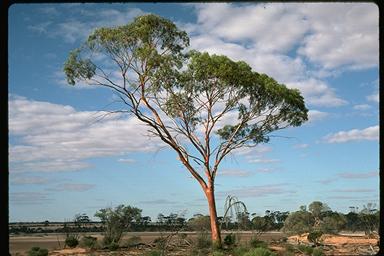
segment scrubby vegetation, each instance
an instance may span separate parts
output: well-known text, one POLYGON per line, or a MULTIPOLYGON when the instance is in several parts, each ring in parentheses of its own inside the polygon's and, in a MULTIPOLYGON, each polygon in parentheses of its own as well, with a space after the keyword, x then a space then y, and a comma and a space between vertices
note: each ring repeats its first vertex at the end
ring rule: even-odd
POLYGON ((28 252, 28 256, 47 256, 48 254, 48 250, 43 248, 37 247, 32 247, 28 252))

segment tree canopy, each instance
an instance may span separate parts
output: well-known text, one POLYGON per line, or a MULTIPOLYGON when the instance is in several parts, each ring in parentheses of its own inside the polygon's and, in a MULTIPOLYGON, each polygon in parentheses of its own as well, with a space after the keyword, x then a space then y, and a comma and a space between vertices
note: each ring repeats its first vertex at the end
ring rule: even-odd
MULTIPOLYGON (((245 61, 235 61, 225 56, 205 53, 187 49, 189 42, 187 34, 170 21, 156 15, 150 14, 134 18, 133 22, 123 26, 97 29, 90 35, 85 43, 71 52, 63 68, 69 84, 73 85, 80 82, 110 88, 119 96, 124 106, 115 112, 132 114, 146 125, 150 134, 159 138, 176 152, 179 159, 196 180, 200 183, 207 197, 210 207, 211 221, 217 222, 213 190, 216 174, 223 159, 234 150, 246 146, 255 146, 269 141, 272 132, 291 126, 299 126, 308 119, 303 97, 297 89, 290 89, 267 75, 255 72, 245 61)), ((219 235, 217 223, 212 226, 212 233, 219 235)))

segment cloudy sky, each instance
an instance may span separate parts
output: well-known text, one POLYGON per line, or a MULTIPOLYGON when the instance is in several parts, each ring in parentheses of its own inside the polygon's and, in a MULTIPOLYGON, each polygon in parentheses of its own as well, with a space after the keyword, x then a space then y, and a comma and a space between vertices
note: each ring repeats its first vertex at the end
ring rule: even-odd
POLYGON ((191 49, 226 55, 235 60, 245 60, 256 72, 265 73, 291 88, 298 88, 304 96, 309 112, 309 121, 301 127, 278 131, 270 142, 251 149, 240 150, 229 156, 223 164, 216 180, 217 203, 219 215, 223 214, 224 200, 227 195, 235 195, 247 205, 250 212, 262 215, 265 210, 293 211, 315 200, 326 202, 333 209, 346 213, 350 205, 360 207, 369 202, 378 203, 379 183, 379 74, 378 8, 373 4, 330 3, 266 4, 140 4, 14 4, 9 10, 9 169, 10 221, 61 221, 72 218, 76 213, 85 213, 92 217, 99 208, 128 204, 144 209, 142 213, 155 219, 158 213, 168 214, 186 212, 187 217, 197 213, 207 213, 207 205, 201 188, 177 160, 175 154, 156 139, 147 137, 143 126, 131 116, 104 116, 103 110, 109 109, 115 100, 113 93, 105 89, 84 86, 72 87, 66 84, 62 67, 69 51, 79 46, 94 28, 121 25, 131 22, 134 17, 147 13, 154 13, 170 19, 190 35, 191 49))

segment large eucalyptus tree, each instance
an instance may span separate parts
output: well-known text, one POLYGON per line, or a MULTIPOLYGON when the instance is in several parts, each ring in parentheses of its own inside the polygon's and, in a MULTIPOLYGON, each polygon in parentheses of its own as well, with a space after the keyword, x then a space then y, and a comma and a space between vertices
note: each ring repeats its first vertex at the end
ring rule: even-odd
POLYGON ((288 88, 267 75, 254 72, 248 64, 242 61, 233 61, 227 57, 185 50, 189 45, 189 39, 186 32, 180 30, 169 20, 151 14, 135 18, 133 22, 124 26, 96 29, 81 46, 71 52, 64 66, 64 70, 69 84, 73 85, 81 81, 86 83, 110 88, 118 94, 125 107, 119 110, 132 114, 148 127, 148 132, 159 138, 176 153, 180 161, 201 186, 207 198, 211 222, 212 240, 217 246, 221 246, 221 239, 216 210, 214 191, 215 178, 223 159, 234 150, 243 147, 248 147, 268 142, 271 132, 291 126, 298 126, 307 120, 307 111, 303 98, 298 90, 288 88))

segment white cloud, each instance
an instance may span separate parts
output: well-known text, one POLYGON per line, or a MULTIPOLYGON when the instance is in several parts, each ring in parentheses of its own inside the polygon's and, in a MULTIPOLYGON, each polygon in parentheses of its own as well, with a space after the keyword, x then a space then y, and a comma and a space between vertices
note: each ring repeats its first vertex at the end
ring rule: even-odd
POLYGON ((284 183, 280 183, 282 184, 271 184, 259 186, 254 186, 246 187, 238 189, 235 189, 227 191, 217 192, 217 196, 221 198, 228 195, 235 195, 240 198, 253 197, 265 197, 270 195, 274 195, 289 194, 296 192, 295 191, 288 189, 284 187, 288 184, 284 183))
POLYGON ((49 198, 47 193, 41 192, 35 192, 29 191, 27 192, 13 192, 9 193, 9 199, 11 204, 16 204, 20 205, 29 204, 40 204, 38 205, 49 203, 53 201, 51 198, 49 198))
POLYGON ((367 104, 358 104, 360 105, 355 105, 354 104, 353 109, 357 110, 361 110, 362 111, 367 110, 371 108, 371 106, 367 104))
POLYGON ((10 183, 16 185, 24 185, 29 184, 40 185, 49 183, 50 179, 46 178, 47 177, 35 176, 28 176, 24 177, 20 176, 18 177, 14 177, 10 178, 10 183))
POLYGON ((327 135, 323 138, 325 142, 330 143, 343 143, 351 141, 370 140, 378 140, 379 138, 379 127, 377 124, 376 126, 372 126, 365 129, 360 130, 358 129, 354 129, 347 131, 342 131, 332 134, 327 135))
POLYGON ((303 18, 308 19, 309 33, 304 39, 304 43, 300 46, 299 53, 306 57, 311 61, 320 65, 326 69, 331 69, 339 67, 345 67, 349 69, 357 69, 373 67, 378 65, 378 56, 379 46, 378 27, 379 15, 377 6, 372 3, 311 3, 307 4, 296 4, 297 11, 303 14, 303 18))
POLYGON ((379 103, 379 91, 378 91, 374 93, 368 96, 367 95, 367 100, 374 102, 379 103))
POLYGON ((125 158, 122 158, 118 159, 118 162, 127 163, 133 163, 137 162, 133 159, 125 158))
POLYGON ((252 175, 252 173, 248 171, 244 170, 230 169, 226 169, 222 170, 219 170, 218 172, 218 176, 222 176, 239 177, 248 177, 252 175))
POLYGON ((338 176, 345 179, 363 179, 375 177, 378 177, 379 173, 376 171, 372 171, 368 172, 347 172, 339 173, 338 176))
POLYGON ((306 144, 302 143, 304 144, 298 144, 294 145, 294 148, 299 149, 304 149, 310 147, 308 146, 310 145, 306 144))
POLYGON ((310 79, 299 81, 287 83, 287 87, 292 88, 298 88, 305 98, 306 103, 310 105, 328 107, 334 107, 341 106, 347 104, 347 102, 339 97, 335 94, 334 89, 330 88, 326 83, 318 79, 310 78, 310 79))
POLYGON ((65 184, 60 184, 57 186, 52 188, 48 188, 45 190, 50 191, 57 191, 78 192, 82 192, 87 191, 95 187, 95 185, 93 184, 86 184, 68 183, 63 183, 65 184))
POLYGON ((100 119, 106 112, 78 111, 71 107, 52 103, 29 100, 21 97, 14 97, 9 100, 9 134, 19 138, 18 143, 9 145, 10 170, 16 172, 39 171, 63 171, 78 170, 91 167, 85 160, 90 158, 126 154, 130 152, 152 152, 159 148, 159 140, 155 138, 149 138, 146 133, 147 128, 134 118, 130 117, 125 118, 118 115, 110 115, 100 119))
MULTIPOLYGON (((63 38, 66 43, 73 43, 79 40, 85 40, 88 35, 95 29, 101 27, 111 27, 120 25, 124 25, 132 21, 134 17, 144 14, 144 12, 137 8, 127 8, 122 10, 114 9, 105 9, 98 11, 89 11, 83 8, 75 7, 71 9, 71 15, 63 21, 57 22, 45 22, 38 24, 29 26, 28 28, 41 33, 45 33, 51 37, 58 37, 63 38), (81 18, 83 17, 87 17, 87 21, 81 18)), ((55 9, 51 8, 44 8, 40 11, 50 12, 52 14, 59 11, 59 7, 55 9)))
POLYGON ((326 112, 324 112, 316 110, 309 110, 308 113, 308 120, 309 122, 313 122, 322 120, 328 116, 329 114, 326 112))
POLYGON ((273 163, 280 162, 280 160, 278 159, 261 158, 255 158, 257 159, 251 159, 247 161, 250 163, 273 163))

